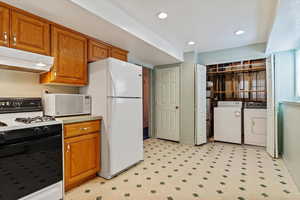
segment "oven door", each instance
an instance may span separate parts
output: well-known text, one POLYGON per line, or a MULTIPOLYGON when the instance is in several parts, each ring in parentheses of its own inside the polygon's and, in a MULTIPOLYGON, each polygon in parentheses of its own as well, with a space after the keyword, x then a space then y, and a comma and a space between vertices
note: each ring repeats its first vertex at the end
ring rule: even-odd
POLYGON ((54 135, 17 143, 0 146, 0 180, 1 184, 0 189, 0 200, 15 200, 33 193, 56 183, 62 181, 62 136, 61 135, 54 135))

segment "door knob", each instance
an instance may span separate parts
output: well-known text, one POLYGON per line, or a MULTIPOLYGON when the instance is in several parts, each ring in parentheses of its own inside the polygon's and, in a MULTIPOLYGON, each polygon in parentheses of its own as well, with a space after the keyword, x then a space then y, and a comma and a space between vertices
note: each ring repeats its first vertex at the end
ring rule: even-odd
POLYGON ((177 109, 179 109, 179 106, 174 107, 177 109))
POLYGON ((236 117, 240 117, 241 116, 241 112, 237 111, 236 110, 235 115, 236 117))

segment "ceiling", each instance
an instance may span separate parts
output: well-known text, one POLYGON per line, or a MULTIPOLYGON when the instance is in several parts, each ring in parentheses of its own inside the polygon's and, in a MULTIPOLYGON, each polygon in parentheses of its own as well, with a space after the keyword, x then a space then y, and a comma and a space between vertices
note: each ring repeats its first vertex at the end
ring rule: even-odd
MULTIPOLYGON (((106 42, 129 51, 129 61, 135 63, 150 67, 166 64, 182 62, 183 58, 183 52, 179 50, 159 36, 151 31, 147 30, 138 23, 134 28, 147 33, 142 36, 130 33, 131 27, 127 26, 128 30, 118 24, 114 23, 111 19, 119 19, 122 12, 109 5, 110 4, 108 0, 82 0, 81 2, 85 3, 90 2, 94 8, 99 8, 96 14, 84 9, 70 0, 54 0, 48 1, 26 0, 6 0, 5 2, 9 4, 50 20, 57 23, 106 42), (105 12, 109 13, 112 17, 105 20, 101 14, 105 14, 105 12)), ((123 13, 121 22, 133 25, 133 20, 123 13)))
POLYGON ((277 0, 166 0, 57 0, 46 1, 28 0, 6 0, 5 2, 81 32, 119 47, 130 51, 129 60, 132 62, 148 66, 152 66, 175 63, 183 61, 183 52, 195 51, 199 52, 203 52, 238 47, 258 43, 266 42, 272 26, 277 0), (159 20, 156 15, 161 11, 168 13, 168 18, 164 20, 159 20), (246 31, 244 35, 237 36, 233 33, 240 29, 246 31), (192 40, 197 43, 192 46, 188 46, 187 42, 192 40))
POLYGON ((300 7, 300 0, 285 0, 283 1, 279 1, 278 7, 277 9, 273 27, 268 41, 267 52, 268 54, 276 52, 289 50, 292 49, 300 49, 300 11, 299 13, 300 7))
POLYGON ((178 48, 184 50, 185 52, 195 50, 199 52, 203 52, 222 49, 238 47, 251 44, 266 42, 272 25, 277 0, 183 0, 152 0, 148 1, 140 0, 109 0, 114 4, 125 11, 140 22, 170 42, 178 48), (155 16, 161 11, 168 13, 168 18, 165 20, 160 20, 155 16), (246 30, 245 35, 237 36, 233 33, 239 29, 246 30), (186 44, 191 40, 197 44, 191 47, 186 44))

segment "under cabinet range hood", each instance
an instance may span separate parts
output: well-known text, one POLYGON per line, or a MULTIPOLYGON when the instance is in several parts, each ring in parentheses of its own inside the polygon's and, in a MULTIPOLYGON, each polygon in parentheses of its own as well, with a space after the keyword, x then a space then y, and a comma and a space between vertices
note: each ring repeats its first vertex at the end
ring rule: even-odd
POLYGON ((39 54, 29 52, 0 46, 0 68, 5 69, 11 70, 15 70, 40 73, 45 72, 51 71, 50 70, 53 65, 54 61, 54 57, 47 56, 39 54))

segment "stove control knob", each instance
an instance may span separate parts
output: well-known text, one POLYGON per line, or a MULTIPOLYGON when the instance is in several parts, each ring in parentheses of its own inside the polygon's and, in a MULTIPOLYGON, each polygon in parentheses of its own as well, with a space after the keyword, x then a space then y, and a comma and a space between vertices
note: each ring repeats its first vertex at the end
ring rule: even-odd
POLYGON ((41 128, 37 127, 35 128, 34 129, 34 133, 37 135, 41 135, 43 132, 41 128))
POLYGON ((50 131, 49 127, 48 126, 44 126, 43 128, 43 132, 44 134, 48 134, 50 131))

